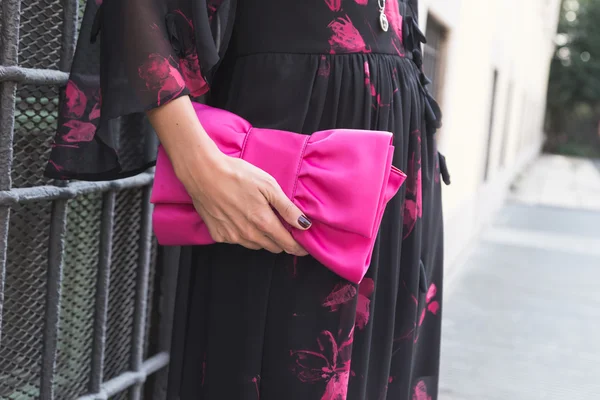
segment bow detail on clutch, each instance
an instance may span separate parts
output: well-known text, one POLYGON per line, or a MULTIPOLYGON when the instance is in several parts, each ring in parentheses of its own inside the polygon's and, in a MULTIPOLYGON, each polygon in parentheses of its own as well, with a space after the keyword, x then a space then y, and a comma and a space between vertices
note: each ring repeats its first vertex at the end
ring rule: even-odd
MULTIPOLYGON (((388 132, 364 130, 334 129, 316 132, 311 135, 303 135, 281 130, 255 128, 246 120, 230 112, 194 103, 198 117, 204 128, 222 152, 229 156, 241 158, 273 176, 286 194, 312 221, 311 229, 302 231, 286 225, 294 237, 310 254, 333 272, 354 283, 359 283, 368 269, 374 245, 386 205, 397 192, 406 178, 405 174, 391 165, 393 153, 392 134, 388 132)), ((155 177, 151 200, 154 205, 153 218, 154 233, 161 245, 205 245, 215 243, 193 206, 191 198, 176 176, 164 150, 159 146, 155 177)))

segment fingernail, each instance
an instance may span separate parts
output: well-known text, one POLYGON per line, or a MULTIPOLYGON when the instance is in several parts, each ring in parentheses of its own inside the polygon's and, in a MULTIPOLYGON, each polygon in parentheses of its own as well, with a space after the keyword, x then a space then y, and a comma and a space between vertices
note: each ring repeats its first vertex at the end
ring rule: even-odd
POLYGON ((306 216, 302 215, 298 218, 298 222, 304 229, 308 229, 313 224, 308 219, 306 216))

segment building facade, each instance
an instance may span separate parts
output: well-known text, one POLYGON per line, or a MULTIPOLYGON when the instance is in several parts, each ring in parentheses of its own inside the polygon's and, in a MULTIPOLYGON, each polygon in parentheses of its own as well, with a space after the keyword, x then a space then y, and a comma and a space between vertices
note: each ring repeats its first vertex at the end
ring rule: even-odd
POLYGON ((471 241, 503 202, 513 179, 540 151, 544 139, 543 128, 550 62, 555 48, 554 42, 560 11, 560 0, 420 0, 420 23, 428 39, 424 52, 425 70, 434 79, 430 89, 436 95, 444 114, 442 130, 438 131, 438 148, 446 156, 453 183, 442 191, 446 226, 446 252, 447 266, 451 270, 471 241))

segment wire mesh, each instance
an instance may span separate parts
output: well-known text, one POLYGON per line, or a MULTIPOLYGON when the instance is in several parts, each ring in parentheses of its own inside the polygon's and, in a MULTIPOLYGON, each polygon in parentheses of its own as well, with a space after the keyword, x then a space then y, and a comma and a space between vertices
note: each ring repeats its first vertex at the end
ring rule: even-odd
MULTIPOLYGON (((122 191, 117 196, 115 211, 115 226, 113 240, 113 257, 110 282, 108 316, 107 339, 105 365, 105 380, 110 379, 130 369, 132 322, 134 307, 135 285, 136 274, 138 270, 142 191, 138 189, 122 191)), ((152 311, 151 304, 149 304, 146 317, 147 322, 152 311)), ((126 399, 125 392, 113 397, 117 399, 126 399)), ((155 270, 153 261, 151 267, 151 280, 155 270)), ((149 285, 149 296, 153 294, 153 285, 149 285)))
POLYGON ((140 219, 139 205, 141 201, 141 192, 134 190, 130 190, 117 195, 115 211, 115 227, 113 239, 113 252, 109 296, 107 341, 106 356, 105 379, 108 380, 129 369, 129 354, 132 329, 131 325, 134 307, 135 278, 137 269, 140 219))
POLYGON ((42 339, 42 330, 44 326, 44 311, 45 307, 47 242, 49 234, 50 218, 50 202, 19 205, 12 209, 9 228, 5 291, 3 314, 3 330, 0 345, 0 398, 24 400, 39 398, 39 382, 42 339))
POLYGON ((62 27, 62 8, 61 0, 21 0, 21 18, 19 52, 19 62, 20 66, 31 68, 48 68, 57 69, 60 58, 62 27))
MULTIPOLYGON (((39 396, 39 369, 46 290, 47 242, 50 219, 50 203, 33 203, 15 207, 12 211, 10 230, 3 335, 0 347, 0 399, 36 400, 39 396)), ((54 389, 56 399, 72 399, 86 393, 90 370, 91 348, 95 298, 95 281, 97 270, 102 197, 100 193, 92 193, 72 200, 69 204, 65 247, 56 370, 54 389)), ((117 197, 109 303, 104 381, 113 378, 130 369, 132 320, 134 307, 135 278, 138 267, 139 235, 141 216, 141 188, 120 192, 117 197)), ((149 298, 153 297, 156 277, 155 256, 157 247, 153 246, 148 292, 149 298)), ((161 323, 151 317, 153 310, 150 300, 146 316, 146 338, 157 328, 151 322, 161 323)), ((110 398, 127 400, 127 392, 122 392, 110 398)), ((149 340, 147 340, 144 354, 155 353, 155 349, 149 350, 149 340)))
POLYGON ((57 126, 58 106, 58 87, 52 86, 20 85, 17 90, 15 108, 15 123, 13 153, 13 164, 12 173, 13 187, 28 187, 50 183, 51 182, 42 175, 49 156, 52 139, 57 126))
POLYGON ((75 199, 69 203, 65 249, 65 257, 63 270, 62 299, 60 311, 60 321, 57 351, 57 361, 56 376, 54 384, 55 399, 72 399, 86 392, 90 372, 92 332, 94 314, 95 282, 97 271, 101 209, 101 193, 92 193, 75 199))
MULTIPOLYGON (((78 0, 78 20, 81 21, 84 15, 86 3, 86 0, 78 0)), ((80 26, 81 28, 81 23, 79 23, 77 29, 77 34, 79 34, 80 26)))
MULTIPOLYGON (((49 385, 40 390, 42 353, 46 355, 44 367, 46 382, 52 381, 53 398, 60 400, 74 399, 87 393, 90 379, 98 262, 99 258, 102 193, 98 191, 76 197, 68 202, 60 300, 47 293, 48 244, 51 222, 52 203, 48 201, 29 202, 12 207, 8 237, 8 247, 0 347, 0 400, 50 399, 49 385), (55 361, 53 334, 46 335, 47 347, 43 348, 46 309, 48 305, 56 306, 58 301, 58 332, 55 361)), ((117 193, 106 333, 106 349, 103 382, 116 377, 130 369, 136 277, 139 265, 140 231, 142 216, 142 188, 136 188, 117 193)), ((15 111, 13 151, 14 155, 11 175, 13 188, 28 188, 51 184, 43 175, 58 117, 59 87, 25 83, 18 86, 14 100, 15 111)), ((77 2, 80 21, 85 7, 85 0, 0 0, 4 4, 16 4, 20 1, 20 33, 18 51, 19 67, 39 69, 67 69, 68 60, 60 60, 63 46, 69 46, 73 32, 67 28, 63 42, 63 14, 66 1, 77 2)), ((158 340, 159 327, 167 323, 160 313, 163 299, 173 295, 172 291, 160 296, 162 275, 157 273, 156 258, 157 246, 152 244, 145 332, 144 359, 169 347, 158 340)), ((125 164, 135 161, 136 154, 154 149, 152 143, 124 143, 122 157, 125 164)), ((16 43, 4 43, 16 38, 0 34, 0 48, 16 43)), ((126 129, 137 129, 148 121, 133 121, 126 129)), ((0 6, 0 29, 8 23, 0 6)), ((128 399, 126 390, 110 398, 128 399)), ((5 113, 13 104, 1 104, 0 114, 5 113)), ((51 322, 47 332, 55 332, 56 324, 51 322)), ((145 390, 145 398, 153 398, 150 390, 145 390)), ((71 58, 67 50, 64 57, 71 58)))

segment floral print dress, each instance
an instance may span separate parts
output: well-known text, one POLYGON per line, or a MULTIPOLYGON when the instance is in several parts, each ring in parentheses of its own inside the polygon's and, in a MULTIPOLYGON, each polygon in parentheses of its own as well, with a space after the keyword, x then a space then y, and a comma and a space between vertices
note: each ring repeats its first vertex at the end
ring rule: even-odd
POLYGON ((437 392, 442 304, 443 244, 440 180, 449 181, 444 158, 436 150, 435 130, 440 126, 440 111, 426 89, 427 79, 422 72, 421 43, 425 40, 417 25, 417 0, 386 0, 384 11, 390 26, 386 32, 380 26, 378 0, 103 0, 88 0, 70 79, 63 91, 59 128, 46 174, 56 179, 111 180, 135 174, 154 164, 157 140, 143 112, 182 96, 203 97, 209 104, 235 112, 256 126, 306 133, 333 128, 377 129, 394 132, 394 165, 408 174, 407 182, 386 209, 368 274, 359 285, 343 280, 309 256, 302 258, 222 244, 181 249, 168 393, 170 400, 436 400, 437 392))

